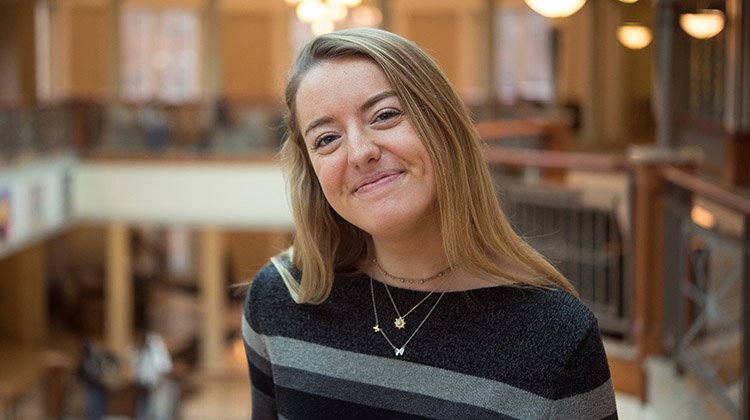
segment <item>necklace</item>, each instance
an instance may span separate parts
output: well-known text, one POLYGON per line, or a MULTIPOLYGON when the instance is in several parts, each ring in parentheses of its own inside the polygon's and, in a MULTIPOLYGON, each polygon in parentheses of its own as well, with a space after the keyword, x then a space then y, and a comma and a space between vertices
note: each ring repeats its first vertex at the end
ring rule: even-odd
POLYGON ((388 296, 397 315, 394 321, 395 328, 402 329, 406 326, 405 318, 425 301, 435 292, 435 290, 431 291, 413 307, 408 311, 402 315, 396 305, 389 288, 387 284, 383 283, 388 296))
POLYGON ((381 273, 387 277, 401 282, 402 283, 417 283, 423 284, 430 281, 443 276, 447 273, 452 270, 453 266, 451 265, 432 276, 425 278, 407 278, 395 276, 386 271, 379 263, 377 259, 373 258, 373 262, 381 273))
POLYGON ((374 292, 373 280, 370 276, 370 285, 375 321, 375 325, 372 327, 374 332, 379 333, 383 336, 386 341, 394 351, 396 356, 403 356, 407 345, 411 341, 433 312, 444 295, 446 291, 441 292, 435 303, 422 321, 401 347, 396 347, 384 331, 379 325, 379 321, 374 292))

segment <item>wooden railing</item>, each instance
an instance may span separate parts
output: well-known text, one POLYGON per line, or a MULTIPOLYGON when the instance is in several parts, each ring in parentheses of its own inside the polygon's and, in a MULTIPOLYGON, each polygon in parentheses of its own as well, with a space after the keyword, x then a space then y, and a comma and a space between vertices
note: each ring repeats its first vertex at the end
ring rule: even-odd
MULTIPOLYGON (((707 390, 715 394, 730 415, 748 419, 750 415, 750 372, 750 213, 750 193, 695 175, 696 169, 690 162, 677 162, 663 157, 649 160, 628 158, 623 156, 582 154, 559 151, 509 149, 495 146, 490 143, 485 151, 488 161, 492 167, 551 171, 558 175, 551 178, 555 185, 565 185, 565 178, 573 172, 616 173, 629 177, 631 184, 630 202, 629 206, 632 223, 628 235, 631 239, 630 278, 630 331, 621 343, 625 345, 626 351, 614 351, 608 355, 616 390, 634 394, 643 400, 647 398, 645 360, 651 355, 670 354, 680 371, 692 371, 701 379, 700 368, 680 350, 679 341, 685 337, 686 328, 683 324, 700 316, 701 306, 686 301, 674 277, 681 269, 684 274, 685 257, 678 261, 672 254, 680 251, 680 235, 675 216, 676 204, 682 222, 691 223, 691 211, 694 205, 693 199, 709 200, 732 212, 742 221, 738 236, 741 252, 741 318, 737 324, 741 330, 741 346, 735 346, 727 355, 729 366, 716 370, 717 381, 701 380, 707 390), (720 396, 723 391, 710 388, 733 378, 740 378, 739 398, 735 400, 720 396)), ((516 127, 515 133, 539 132, 531 128, 523 129, 516 127)), ((711 369, 703 369, 704 377, 710 377, 711 369)))
POLYGON ((503 168, 530 168, 545 173, 553 173, 551 177, 542 176, 542 180, 550 180, 556 185, 565 185, 565 178, 572 172, 583 172, 607 174, 618 174, 628 178, 630 184, 627 207, 630 219, 628 230, 624 231, 627 275, 625 289, 629 329, 621 341, 610 354, 610 364, 616 389, 633 394, 645 401, 646 391, 645 361, 648 356, 662 353, 663 295, 662 279, 664 270, 663 247, 663 229, 664 197, 661 170, 665 163, 661 161, 630 159, 624 156, 572 153, 563 151, 531 150, 519 150, 488 146, 485 152, 491 166, 503 168))

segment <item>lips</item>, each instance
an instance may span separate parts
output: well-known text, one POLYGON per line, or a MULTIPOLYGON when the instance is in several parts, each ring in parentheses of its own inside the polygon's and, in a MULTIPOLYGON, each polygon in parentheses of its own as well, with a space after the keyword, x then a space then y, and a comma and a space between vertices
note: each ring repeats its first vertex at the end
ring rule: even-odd
POLYGON ((353 192, 355 193, 360 192, 365 192, 378 185, 387 183, 390 181, 394 180, 398 177, 404 172, 401 171, 383 171, 367 177, 361 180, 356 186, 353 192))

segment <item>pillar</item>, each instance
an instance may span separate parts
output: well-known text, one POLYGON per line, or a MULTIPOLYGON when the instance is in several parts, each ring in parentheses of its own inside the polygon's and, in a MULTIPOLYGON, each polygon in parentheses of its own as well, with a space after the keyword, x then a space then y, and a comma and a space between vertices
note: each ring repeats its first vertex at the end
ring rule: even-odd
POLYGON ((218 370, 223 366, 222 362, 225 327, 224 301, 225 293, 223 266, 224 244, 223 232, 217 228, 207 227, 200 231, 199 260, 200 313, 201 315, 199 337, 200 335, 199 359, 201 367, 206 370, 218 370))
POLYGON ((133 324, 133 302, 131 256, 127 224, 116 222, 110 224, 107 228, 106 248, 105 298, 105 318, 104 337, 107 345, 119 352, 124 353, 131 340, 133 324))
POLYGON ((750 186, 750 169, 746 163, 750 155, 750 5, 739 0, 729 0, 727 4, 727 58, 725 108, 724 123, 726 140, 723 178, 728 184, 746 187, 750 186))
POLYGON ((675 68, 674 63, 675 31, 678 26, 675 0, 656 0, 656 11, 655 50, 656 55, 655 64, 655 82, 654 97, 656 128, 656 144, 658 148, 667 149, 674 146, 674 95, 674 80, 675 68))

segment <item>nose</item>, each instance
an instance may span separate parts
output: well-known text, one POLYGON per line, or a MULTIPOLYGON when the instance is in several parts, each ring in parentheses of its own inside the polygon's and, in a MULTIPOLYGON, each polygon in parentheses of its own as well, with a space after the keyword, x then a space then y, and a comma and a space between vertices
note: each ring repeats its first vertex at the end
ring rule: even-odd
POLYGON ((348 160, 351 165, 360 166, 365 165, 371 162, 376 161, 380 158, 381 152, 380 146, 376 142, 374 138, 365 130, 357 130, 349 133, 347 144, 348 150, 348 160))

